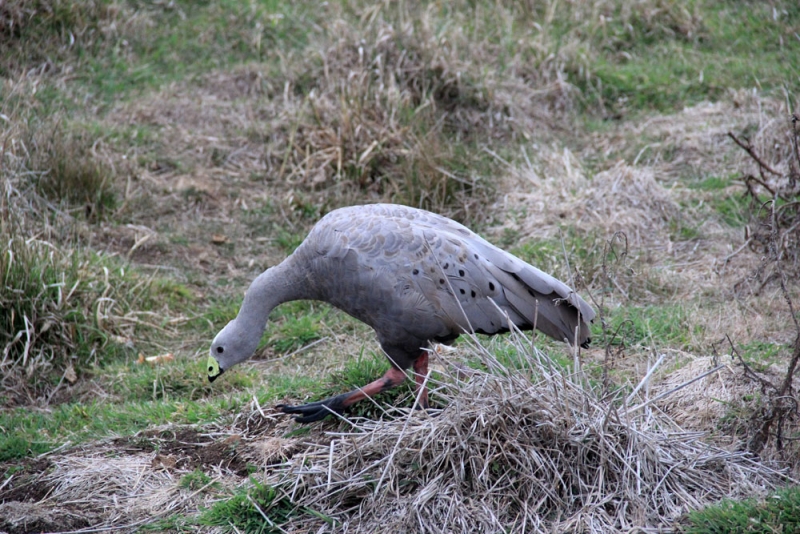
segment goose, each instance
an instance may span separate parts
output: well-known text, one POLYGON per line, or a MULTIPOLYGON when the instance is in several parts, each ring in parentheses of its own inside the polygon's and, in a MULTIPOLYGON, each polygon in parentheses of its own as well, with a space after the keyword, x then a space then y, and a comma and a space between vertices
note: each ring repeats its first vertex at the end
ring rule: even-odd
POLYGON ((463 333, 499 334, 509 331, 511 324, 524 331, 535 328, 551 338, 587 348, 590 341, 589 324, 596 316, 590 305, 563 282, 495 246, 456 221, 428 211, 394 204, 371 204, 335 209, 320 219, 299 247, 288 258, 257 276, 246 291, 239 313, 213 338, 208 359, 208 378, 211 383, 230 368, 252 357, 265 330, 270 312, 281 303, 308 299, 326 302, 372 327, 391 367, 381 378, 361 388, 309 404, 276 406, 279 411, 294 416, 302 424, 320 420, 332 414, 341 414, 356 402, 401 384, 406 378, 406 370, 413 368, 419 408, 428 408, 428 395, 425 381, 428 371, 428 348, 432 342, 450 344, 463 333))

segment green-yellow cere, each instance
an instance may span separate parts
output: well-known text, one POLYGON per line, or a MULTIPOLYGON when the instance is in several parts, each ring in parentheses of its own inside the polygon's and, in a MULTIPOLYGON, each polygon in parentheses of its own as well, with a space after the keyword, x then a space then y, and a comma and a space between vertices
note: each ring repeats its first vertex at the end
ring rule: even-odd
POLYGON ((220 369, 219 364, 213 356, 209 356, 207 361, 208 375, 209 377, 214 378, 218 376, 221 373, 220 369))

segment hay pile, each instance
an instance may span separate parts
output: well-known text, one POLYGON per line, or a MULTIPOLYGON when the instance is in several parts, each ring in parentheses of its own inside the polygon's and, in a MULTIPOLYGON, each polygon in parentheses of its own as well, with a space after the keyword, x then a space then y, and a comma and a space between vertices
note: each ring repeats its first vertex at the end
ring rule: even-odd
POLYGON ((35 479, 35 487, 30 488, 31 496, 46 491, 45 497, 37 501, 12 499, 0 504, 0 530, 5 528, 12 532, 36 532, 93 531, 89 526, 114 525, 124 529, 151 522, 157 517, 186 510, 187 501, 172 473, 156 462, 157 454, 120 454, 106 444, 84 454, 74 451, 70 455, 54 455, 50 468, 35 479))
POLYGON ((351 431, 330 434, 331 442, 313 445, 278 468, 268 481, 281 485, 291 501, 334 520, 332 525, 311 515, 302 515, 283 527, 288 531, 347 532, 604 532, 628 530, 634 527, 668 529, 685 512, 725 497, 762 495, 780 480, 779 474, 743 455, 708 446, 698 439, 702 434, 682 432, 668 417, 645 408, 625 411, 602 399, 579 377, 566 376, 552 367, 547 357, 518 343, 517 351, 531 358, 520 371, 506 372, 485 350, 479 353, 488 371, 474 371, 465 382, 452 378, 438 383, 437 393, 447 407, 436 414, 413 413, 380 421, 356 420, 351 431))

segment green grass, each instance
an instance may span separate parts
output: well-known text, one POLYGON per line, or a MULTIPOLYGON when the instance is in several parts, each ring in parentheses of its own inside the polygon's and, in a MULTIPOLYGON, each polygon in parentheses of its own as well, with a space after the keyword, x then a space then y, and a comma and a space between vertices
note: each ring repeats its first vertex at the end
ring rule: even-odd
POLYGON ((295 318, 287 318, 279 324, 273 324, 269 330, 267 337, 267 344, 273 348, 279 353, 287 353, 300 348, 315 340, 322 338, 320 331, 320 314, 312 315, 301 315, 295 318))
POLYGON ((607 319, 609 323, 608 335, 616 334, 612 340, 613 345, 623 344, 627 345, 660 346, 678 347, 682 349, 688 349, 694 346, 696 338, 703 334, 700 326, 693 324, 689 310, 681 304, 665 304, 644 306, 628 305, 609 311, 607 319))
POLYGON ((47 411, 24 408, 6 408, 0 411, 0 462, 38 455, 68 442, 75 444, 112 435, 130 435, 148 427, 169 424, 203 424, 234 416, 244 409, 255 395, 262 406, 270 406, 283 399, 322 395, 323 386, 317 380, 300 375, 261 374, 245 364, 232 369, 212 385, 208 384, 204 371, 205 358, 201 355, 195 360, 181 359, 154 366, 132 362, 115 364, 91 371, 93 381, 109 395, 104 401, 72 402, 51 406, 47 411))
POLYGON ((251 486, 247 488, 240 488, 231 497, 216 502, 213 506, 202 513, 199 520, 200 524, 221 527, 227 532, 245 532, 255 534, 269 534, 283 532, 279 527, 294 515, 301 513, 286 497, 282 497, 280 491, 276 488, 250 477, 251 486))
MULTIPOLYGON (((709 176, 701 180, 689 184, 690 189, 712 193, 706 197, 705 202, 722 222, 734 228, 741 228, 750 221, 753 204, 742 187, 741 182, 732 177, 709 176), (733 188, 730 192, 727 188, 733 188)), ((765 196, 764 201, 768 200, 765 196)))
POLYGON ((800 530, 800 488, 789 488, 777 492, 763 501, 751 499, 740 501, 731 500, 688 513, 688 525, 682 531, 688 534, 753 534, 760 533, 767 534, 784 533, 788 534, 800 530))
POLYGON ((123 96, 189 76, 201 75, 212 70, 250 61, 273 61, 280 55, 308 44, 309 27, 313 26, 319 14, 312 3, 297 3, 268 0, 246 3, 229 0, 210 2, 177 1, 166 4, 144 4, 137 2, 122 2, 118 9, 113 8, 111 0, 97 0, 78 3, 56 0, 50 10, 29 6, 37 16, 21 11, 16 32, 6 40, 10 54, 0 65, 0 74, 8 76, 31 67, 49 56, 79 68, 73 78, 94 97, 109 104, 123 96), (102 27, 115 24, 115 32, 104 32, 102 27))
POLYGON ((196 517, 187 516, 182 514, 176 514, 139 526, 138 530, 143 532, 172 533, 184 533, 191 534, 197 532, 198 528, 198 521, 196 517))
MULTIPOLYGON (((616 46, 609 46, 613 39, 606 38, 597 43, 601 50, 592 68, 593 79, 574 79, 589 97, 593 94, 618 111, 674 110, 705 99, 716 100, 732 87, 758 87, 778 94, 784 86, 793 94, 800 86, 800 41, 793 37, 792 20, 797 20, 798 10, 796 2, 785 1, 767 5, 759 2, 721 2, 697 1, 688 3, 686 10, 699 14, 691 34, 669 31, 646 38, 648 34, 634 27, 622 55, 616 46)), ((665 2, 669 9, 680 9, 681 2, 665 2)), ((620 29, 612 22, 612 32, 620 29)))

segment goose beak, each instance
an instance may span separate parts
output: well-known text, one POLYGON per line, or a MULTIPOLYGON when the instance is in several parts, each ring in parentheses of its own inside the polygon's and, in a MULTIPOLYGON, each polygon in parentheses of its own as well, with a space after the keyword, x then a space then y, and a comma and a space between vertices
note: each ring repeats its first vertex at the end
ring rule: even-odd
POLYGON ((220 376, 224 371, 219 365, 217 361, 213 356, 209 356, 207 363, 208 377, 209 382, 214 382, 214 380, 220 376))

